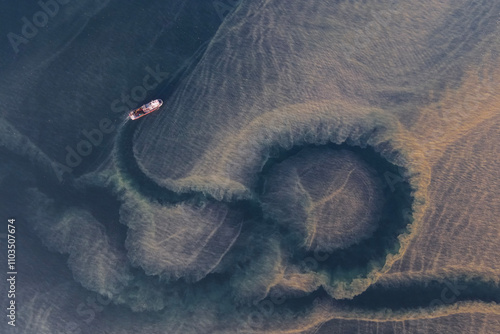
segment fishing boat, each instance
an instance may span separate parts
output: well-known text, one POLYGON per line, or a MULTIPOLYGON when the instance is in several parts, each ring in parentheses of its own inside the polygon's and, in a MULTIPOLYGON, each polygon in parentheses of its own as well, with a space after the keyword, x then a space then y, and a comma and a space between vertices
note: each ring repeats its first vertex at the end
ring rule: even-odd
POLYGON ((153 112, 157 110, 162 106, 163 102, 161 99, 156 99, 134 110, 130 111, 129 116, 130 120, 135 120, 153 112))

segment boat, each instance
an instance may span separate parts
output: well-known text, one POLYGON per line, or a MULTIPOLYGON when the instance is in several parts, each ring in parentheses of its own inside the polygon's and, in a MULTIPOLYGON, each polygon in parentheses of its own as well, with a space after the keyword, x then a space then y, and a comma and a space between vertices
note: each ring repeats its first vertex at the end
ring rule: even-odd
POLYGON ((129 116, 130 120, 135 120, 151 113, 157 110, 162 106, 163 102, 161 99, 156 99, 134 110, 130 111, 129 116))

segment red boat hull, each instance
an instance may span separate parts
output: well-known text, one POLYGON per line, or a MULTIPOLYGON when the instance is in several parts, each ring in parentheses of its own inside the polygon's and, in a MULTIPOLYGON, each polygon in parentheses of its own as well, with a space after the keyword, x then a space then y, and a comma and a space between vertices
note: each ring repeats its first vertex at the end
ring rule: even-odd
POLYGON ((142 117, 147 115, 157 110, 162 106, 163 102, 161 99, 156 99, 134 110, 133 110, 129 113, 129 117, 131 120, 135 120, 142 117))

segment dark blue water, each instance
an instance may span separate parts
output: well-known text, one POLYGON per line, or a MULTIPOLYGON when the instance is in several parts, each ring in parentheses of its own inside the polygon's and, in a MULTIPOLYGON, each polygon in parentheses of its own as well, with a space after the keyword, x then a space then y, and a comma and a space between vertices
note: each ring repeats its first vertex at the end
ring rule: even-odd
MULTIPOLYGON (((192 322, 193 313, 203 319, 204 312, 213 311, 215 327, 231 328, 255 309, 257 303, 239 297, 240 279, 257 267, 267 265, 270 237, 277 238, 288 265, 300 266, 318 255, 298 246, 292 229, 283 226, 264 214, 260 198, 272 167, 305 150, 319 146, 328 150, 349 150, 374 169, 383 186, 384 203, 377 229, 370 237, 346 248, 330 253, 313 268, 303 267, 303 273, 315 271, 326 275, 331 282, 348 284, 357 278, 366 278, 371 271, 383 267, 387 255, 397 253, 401 247, 397 236, 408 232, 414 197, 408 179, 404 178, 392 187, 387 186, 385 174, 399 175, 401 170, 370 147, 362 148, 351 143, 318 145, 295 144, 292 148, 269 147, 270 156, 261 156, 262 167, 250 189, 254 197, 241 200, 219 200, 206 193, 192 190, 176 191, 154 181, 143 171, 134 151, 134 143, 142 121, 126 122, 127 110, 159 97, 168 105, 202 59, 224 20, 241 2, 232 0, 208 1, 193 0, 151 1, 69 1, 65 3, 3 0, 0 15, 0 115, 3 122, 17 131, 3 131, 0 137, 0 211, 4 222, 12 216, 18 221, 18 280, 19 324, 29 333, 38 333, 45 325, 52 332, 68 333, 67 324, 81 333, 112 333, 139 332, 153 325, 155 334, 170 329, 182 332, 182 322, 192 322), (124 198, 113 182, 125 184, 128 189, 146 201, 165 207, 187 204, 197 207, 216 204, 229 209, 228 219, 241 228, 240 236, 225 254, 223 270, 215 271, 195 282, 190 279, 164 279, 148 274, 139 265, 131 264, 131 281, 115 299, 116 305, 95 312, 97 316, 89 321, 81 307, 94 292, 77 280, 69 265, 75 256, 70 246, 83 238, 88 241, 86 249, 100 254, 102 245, 91 235, 72 235, 72 242, 67 242, 65 231, 74 227, 63 224, 67 212, 76 209, 87 212, 102 226, 109 241, 121 255, 136 251, 126 247, 129 228, 120 222, 120 210, 124 198), (88 139, 84 132, 98 129, 103 119, 109 120, 113 130, 107 132, 75 166, 67 167, 68 150, 78 150, 79 143, 88 139), (164 74, 152 88, 144 89, 154 80, 150 70, 157 68, 164 74), (134 309, 141 302, 155 304, 158 300, 159 308, 146 311, 134 309), (48 308, 47 304, 56 307, 51 315, 43 318, 39 312, 48 308), (51 163, 66 166, 58 176, 57 171, 51 163), (66 242, 70 251, 57 246, 66 242), (113 101, 119 101, 120 108, 113 107, 113 101)), ((387 308, 395 310, 415 309, 464 301, 499 302, 500 291, 494 283, 451 276, 444 281, 421 281, 399 286, 375 284, 351 300, 335 301, 342 307, 370 312, 387 308)), ((283 303, 275 304, 274 316, 284 319, 298 318, 311 311, 316 298, 332 299, 321 286, 311 293, 285 294, 283 303)), ((413 96, 388 96, 393 103, 407 103, 413 96)), ((0 248, 6 249, 5 231, 0 231, 0 248)), ((5 281, 0 286, 0 299, 4 305, 5 281)), ((87 268, 94 267, 94 258, 89 255, 87 268)), ((0 332, 11 331, 2 321, 0 332)), ((190 110, 184 110, 185 117, 190 118, 190 110)), ((4 262, 6 252, 2 251, 0 257, 4 262)), ((97 277, 95 285, 106 279, 97 277)), ((270 296, 259 296, 265 300, 271 300, 270 296)))

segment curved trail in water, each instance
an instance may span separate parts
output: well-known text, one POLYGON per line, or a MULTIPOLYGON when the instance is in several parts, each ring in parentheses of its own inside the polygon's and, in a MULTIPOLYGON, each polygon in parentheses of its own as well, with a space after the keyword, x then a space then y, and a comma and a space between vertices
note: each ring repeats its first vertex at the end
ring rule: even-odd
MULTIPOLYGON (((266 160, 253 190, 254 196, 239 200, 217 199, 207 193, 198 190, 176 191, 154 181, 142 171, 135 157, 133 149, 134 135, 138 128, 139 122, 128 122, 120 129, 115 142, 115 160, 121 180, 126 182, 128 187, 145 199, 164 205, 186 204, 193 205, 210 202, 226 202, 232 210, 243 210, 245 219, 254 222, 259 219, 263 225, 274 226, 276 222, 267 221, 258 197, 262 191, 268 171, 275 165, 282 162, 309 147, 326 147, 332 150, 348 150, 362 156, 370 165, 375 166, 379 177, 384 181, 384 173, 388 172, 398 176, 398 167, 390 163, 370 148, 362 148, 344 143, 340 145, 335 144, 295 146, 289 149, 273 148, 274 155, 266 160)), ((411 313, 417 318, 423 318, 428 316, 426 312, 421 312, 422 308, 429 310, 436 306, 436 300, 442 300, 443 289, 449 288, 449 282, 453 279, 454 284, 466 292, 457 294, 450 303, 450 298, 438 305, 446 308, 458 302, 480 301, 487 303, 500 301, 500 289, 493 284, 481 281, 472 282, 458 277, 441 278, 437 276, 434 280, 424 281, 408 281, 398 286, 389 287, 376 283, 369 286, 367 290, 352 299, 338 302, 337 307, 358 312, 370 312, 385 309, 399 310, 403 314, 411 313), (490 291, 489 296, 484 291, 490 291), (415 295, 420 297, 411 299, 415 295)), ((396 192, 385 189, 384 195, 386 199, 383 217, 379 222, 379 226, 371 237, 356 245, 324 255, 319 263, 318 272, 340 267, 341 271, 334 271, 331 276, 333 280, 350 281, 355 278, 369 273, 374 260, 383 264, 388 254, 397 252, 399 248, 398 236, 406 231, 412 204, 410 184, 406 181, 400 183, 396 192), (353 277, 349 272, 355 273, 353 277)), ((286 308, 309 309, 319 300, 331 298, 322 287, 305 297, 289 298, 282 306, 275 305, 275 312, 285 312, 286 308)), ((185 70, 179 71, 175 78, 160 88, 160 97, 166 100, 174 92, 182 78, 195 66, 192 62, 185 70)), ((191 285, 195 288, 203 289, 219 279, 228 279, 223 276, 210 274, 205 278, 191 285)), ((305 259, 315 258, 316 254, 299 250, 294 253, 293 262, 303 264, 305 259)), ((247 227, 258 233, 258 227, 247 227)), ((294 231, 283 231, 285 235, 294 231)), ((196 58, 202 57, 200 52, 196 58)))
MULTIPOLYGON (((371 319, 376 318, 387 320, 409 317, 415 319, 432 318, 431 312, 442 314, 454 314, 455 305, 466 308, 469 302, 500 303, 500 288, 495 284, 479 279, 474 281, 458 277, 437 277, 426 280, 408 280, 397 285, 389 286, 377 283, 372 284, 368 289, 351 299, 332 299, 322 287, 304 297, 285 297, 285 303, 274 304, 272 297, 267 297, 259 303, 273 303, 273 313, 286 315, 287 310, 313 310, 315 304, 321 309, 328 309, 333 301, 335 311, 344 310, 338 317, 349 319, 349 314, 356 314, 356 319, 366 317, 371 319), (387 309, 393 310, 393 315, 378 314, 387 309)), ((411 207, 411 188, 407 182, 403 182, 395 193, 386 188, 385 195, 387 200, 384 209, 384 218, 379 221, 380 225, 372 236, 365 241, 342 250, 320 254, 317 271, 327 271, 332 268, 343 268, 342 272, 350 272, 368 274, 374 253, 378 254, 377 261, 384 261, 388 253, 396 253, 399 246, 397 237, 406 230, 406 224, 410 223, 408 214, 411 207), (398 212, 404 215, 393 214, 398 212)), ((145 198, 163 205, 186 203, 193 205, 202 202, 227 202, 233 210, 240 210, 246 206, 250 206, 252 210, 246 210, 246 219, 254 221, 260 219, 264 225, 276 224, 265 220, 263 211, 260 201, 251 199, 230 201, 216 199, 199 191, 178 192, 159 185, 141 170, 133 154, 133 143, 134 133, 137 129, 137 123, 129 122, 121 129, 116 142, 116 162, 121 178, 129 184, 130 188, 145 198)), ((382 178, 385 172, 398 173, 397 167, 384 160, 380 155, 371 149, 352 146, 344 143, 340 145, 332 144, 322 145, 332 150, 351 150, 376 167, 377 172, 382 178)), ((318 147, 318 145, 307 145, 288 149, 276 149, 277 153, 266 161, 254 190, 257 194, 262 192, 268 171, 275 165, 283 162, 309 147, 318 147)), ((225 276, 209 274, 206 278, 192 284, 191 288, 204 290, 218 280, 228 280, 225 276)), ((293 262, 307 264, 307 260, 319 256, 313 252, 300 251, 295 252, 293 262)), ((340 281, 354 279, 349 274, 342 276, 341 271, 331 275, 340 281)), ((500 313, 495 307, 487 312, 500 313)), ((252 226, 253 231, 258 233, 258 227, 252 226)), ((286 235, 294 231, 280 231, 286 235)))
MULTIPOLYGON (((120 128, 115 143, 115 162, 122 181, 126 183, 128 188, 149 201, 168 206, 179 204, 195 205, 220 202, 228 204, 231 210, 244 210, 245 221, 260 221, 263 226, 276 226, 275 222, 265 217, 259 198, 262 192, 267 174, 271 167, 285 161, 307 147, 325 147, 332 150, 348 150, 360 156, 377 170, 378 175, 383 181, 386 171, 398 176, 398 168, 383 158, 371 148, 362 148, 351 144, 301 145, 286 149, 278 147, 269 149, 275 154, 263 162, 264 167, 259 174, 258 181, 252 191, 254 195, 244 199, 231 200, 226 198, 217 199, 205 192, 191 189, 179 191, 160 185, 143 172, 134 155, 134 136, 140 123, 128 121, 120 128)), ((383 265, 388 254, 396 254, 400 246, 398 236, 407 231, 408 220, 412 205, 411 190, 408 180, 398 185, 396 192, 386 187, 384 193, 386 200, 383 217, 379 222, 379 226, 370 238, 346 249, 323 255, 316 272, 328 271, 335 268, 331 275, 333 281, 348 282, 359 276, 367 276, 374 262, 383 265)), ((357 309, 374 311, 385 308, 398 309, 416 309, 428 306, 434 299, 439 298, 447 283, 426 283, 410 281, 400 286, 388 287, 376 283, 352 299, 343 301, 339 305, 348 309, 357 309), (421 297, 408 303, 409 291, 421 297)), ((470 284, 465 280, 459 280, 456 284, 467 287, 467 293, 463 293, 452 302, 468 301, 498 302, 500 289, 494 290, 493 297, 486 296, 484 292, 496 288, 489 283, 480 281, 470 284)), ((157 95, 166 101, 202 56, 206 43, 196 53, 185 68, 177 72, 173 79, 158 88, 157 95)), ((312 307, 314 301, 329 296, 322 287, 305 297, 291 298, 276 310, 303 306, 312 307)), ((297 249, 293 254, 293 263, 307 263, 303 260, 314 258, 318 254, 297 249)), ((191 285, 196 289, 212 283, 221 276, 209 274, 205 279, 191 285)), ((245 227, 258 233, 258 227, 254 226, 245 227)), ((280 231, 285 235, 293 234, 293 231, 280 231)))

